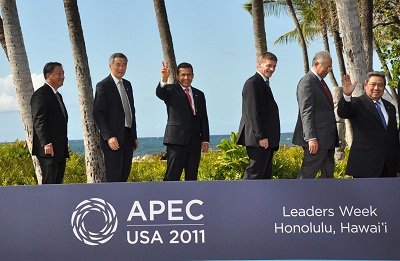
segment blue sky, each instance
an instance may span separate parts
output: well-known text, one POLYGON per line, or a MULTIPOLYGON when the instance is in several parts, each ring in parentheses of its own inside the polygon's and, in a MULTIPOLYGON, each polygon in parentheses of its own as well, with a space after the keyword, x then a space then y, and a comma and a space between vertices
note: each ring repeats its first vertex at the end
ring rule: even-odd
MULTIPOLYGON (((211 135, 228 134, 232 131, 237 131, 241 115, 241 93, 244 81, 256 72, 255 51, 251 16, 241 6, 247 0, 201 0, 165 0, 173 40, 177 63, 188 62, 193 65, 195 77, 192 85, 202 90, 206 96, 211 135)), ((108 59, 111 54, 117 52, 124 52, 129 58, 127 73, 124 78, 130 80, 133 86, 139 137, 158 137, 163 136, 166 120, 166 111, 164 103, 155 96, 155 89, 160 77, 161 62, 163 57, 153 3, 151 0, 121 0, 117 1, 95 0, 78 0, 94 92, 96 83, 109 75, 108 59)), ((60 90, 64 98, 69 115, 69 139, 82 139, 82 128, 74 66, 63 5, 62 1, 46 0, 37 1, 25 0, 17 0, 18 11, 30 68, 35 89, 43 85, 44 80, 41 72, 45 63, 53 60, 63 63, 66 78, 60 90)), ((296 85, 304 73, 301 49, 294 43, 287 45, 272 45, 278 37, 294 28, 291 17, 267 17, 265 22, 268 50, 276 54, 279 60, 276 71, 270 80, 272 89, 280 111, 281 125, 282 132, 292 132, 297 118, 296 85)), ((26 140, 15 99, 15 92, 12 84, 10 67, 4 52, 0 52, 0 141, 26 140)), ((322 50, 323 46, 320 39, 310 45, 309 54, 311 59, 315 52, 322 50)))

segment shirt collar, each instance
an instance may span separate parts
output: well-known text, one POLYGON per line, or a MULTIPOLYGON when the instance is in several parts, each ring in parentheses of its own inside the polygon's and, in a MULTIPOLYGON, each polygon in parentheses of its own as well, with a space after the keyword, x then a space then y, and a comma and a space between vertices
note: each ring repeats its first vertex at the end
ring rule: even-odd
POLYGON ((57 90, 48 83, 46 81, 46 83, 50 88, 51 86, 51 90, 52 89, 54 93, 57 93, 57 90))
POLYGON ((184 91, 186 90, 184 89, 189 89, 187 90, 191 91, 191 86, 187 87, 182 86, 179 82, 180 87, 181 86, 184 91))
POLYGON ((319 80, 320 81, 324 80, 312 69, 311 70, 314 74, 315 75, 316 75, 319 80))
POLYGON ((258 71, 256 72, 262 77, 264 81, 268 81, 270 79, 267 78, 258 71))
POLYGON ((123 79, 119 80, 114 76, 111 74, 112 77, 116 85, 117 85, 119 81, 123 81, 121 80, 123 79))

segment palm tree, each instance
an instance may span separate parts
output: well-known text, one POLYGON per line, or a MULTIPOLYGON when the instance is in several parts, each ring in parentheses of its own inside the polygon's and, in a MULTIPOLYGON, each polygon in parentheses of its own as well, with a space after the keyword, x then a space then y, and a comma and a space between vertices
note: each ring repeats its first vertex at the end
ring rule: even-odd
MULTIPOLYGON (((363 92, 363 85, 362 85, 367 73, 367 65, 365 59, 365 54, 362 42, 361 27, 360 23, 358 19, 353 19, 359 17, 356 0, 336 0, 337 13, 339 21, 339 27, 343 37, 343 47, 346 59, 347 68, 348 68, 352 82, 357 82, 357 86, 353 94, 355 96, 360 96, 363 92)), ((349 146, 351 146, 353 138, 352 130, 349 121, 346 121, 346 141, 349 146)))
POLYGON ((153 0, 159 31, 164 57, 164 61, 168 62, 171 72, 168 81, 169 83, 173 83, 176 78, 176 70, 177 66, 176 61, 171 33, 164 0, 153 0))
MULTIPOLYGON (((16 96, 21 117, 29 150, 32 151, 33 131, 33 124, 30 104, 30 100, 33 94, 34 90, 27 56, 19 20, 18 12, 15 0, 0 0, 1 11, 3 18, 4 35, 6 44, 7 54, 11 68, 13 81, 16 92, 16 96)), ((32 156, 32 160, 37 178, 38 184, 42 184, 42 175, 38 159, 34 156, 32 156)))
POLYGON ((361 31, 361 27, 360 23, 358 19, 354 19, 354 17, 359 17, 356 0, 336 0, 337 12, 338 17, 339 21, 339 27, 341 32, 343 36, 343 47, 346 59, 347 68, 349 70, 352 82, 356 82, 358 83, 353 95, 358 96, 363 93, 363 86, 362 84, 366 76, 367 72, 367 66, 365 56, 361 31))
POLYGON ((80 16, 77 4, 77 0, 64 0, 64 5, 71 44, 75 67, 76 76, 78 87, 78 91, 82 123, 85 152, 85 157, 87 182, 90 183, 105 181, 105 171, 103 155, 102 155, 100 147, 100 134, 92 116, 93 106, 93 92, 91 79, 83 32, 81 24, 80 16))
POLYGON ((3 25, 3 21, 0 16, 0 42, 2 46, 2 47, 5 52, 7 59, 9 59, 8 56, 8 54, 6 44, 5 38, 3 25))
POLYGON ((286 0, 286 3, 288 7, 290 13, 295 24, 298 35, 302 49, 303 59, 304 71, 306 74, 309 70, 309 67, 308 54, 306 41, 304 36, 303 31, 295 12, 293 4, 291 0, 286 0))
POLYGON ((263 53, 267 51, 267 46, 265 29, 264 18, 263 0, 252 0, 251 5, 252 5, 251 16, 252 14, 253 24, 254 37, 256 52, 256 59, 263 53))
POLYGON ((329 11, 328 12, 329 19, 330 31, 333 38, 337 56, 340 75, 345 75, 346 71, 345 62, 343 54, 343 44, 339 29, 339 22, 337 17, 337 13, 335 0, 329 0, 329 2, 327 2, 329 11))
POLYGON ((361 0, 360 5, 361 13, 362 17, 361 22, 361 29, 364 49, 365 51, 365 55, 367 67, 367 72, 372 71, 373 69, 373 0, 361 0))

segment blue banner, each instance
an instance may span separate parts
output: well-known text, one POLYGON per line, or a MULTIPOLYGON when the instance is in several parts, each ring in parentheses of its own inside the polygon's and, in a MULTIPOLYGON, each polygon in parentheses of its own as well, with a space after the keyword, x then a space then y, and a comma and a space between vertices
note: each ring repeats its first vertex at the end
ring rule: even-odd
POLYGON ((399 244, 400 240, 400 178, 380 179, 286 180, 237 181, 117 183, 0 187, 0 240, 1 260, 294 260, 315 259, 338 260, 400 260, 399 244))

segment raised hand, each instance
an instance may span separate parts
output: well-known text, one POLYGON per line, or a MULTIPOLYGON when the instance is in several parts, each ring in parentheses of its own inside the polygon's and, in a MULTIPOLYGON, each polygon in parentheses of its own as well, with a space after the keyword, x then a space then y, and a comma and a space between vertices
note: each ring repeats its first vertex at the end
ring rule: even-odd
POLYGON ((162 61, 162 63, 161 78, 162 82, 167 82, 168 80, 169 74, 170 76, 170 71, 169 67, 168 62, 166 62, 162 61))
POLYGON ((353 83, 351 83, 350 75, 344 75, 342 78, 342 82, 343 92, 345 95, 350 96, 354 90, 357 84, 357 82, 353 83))

